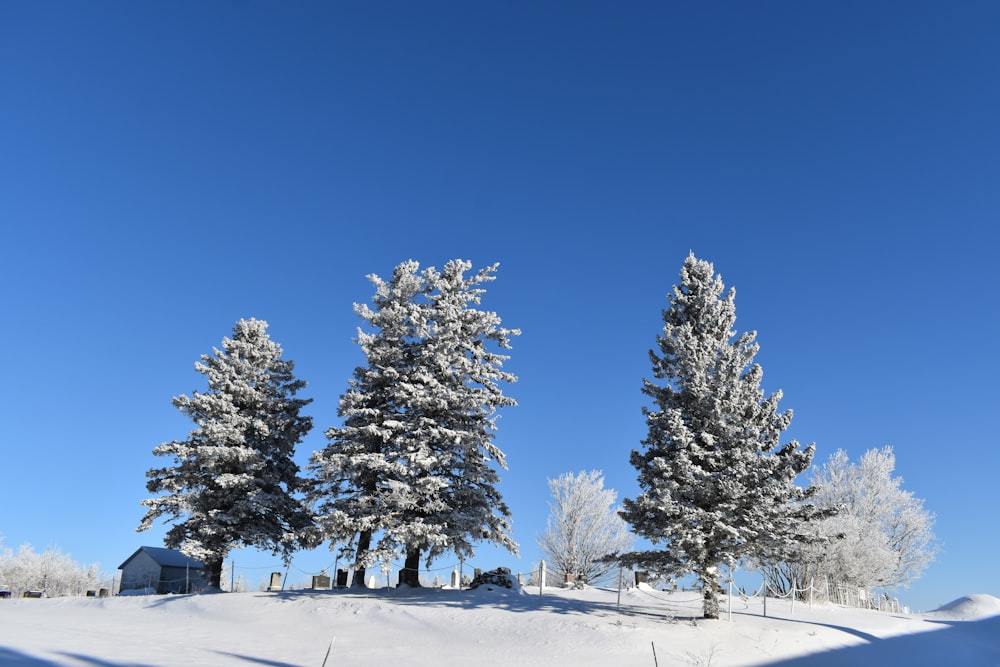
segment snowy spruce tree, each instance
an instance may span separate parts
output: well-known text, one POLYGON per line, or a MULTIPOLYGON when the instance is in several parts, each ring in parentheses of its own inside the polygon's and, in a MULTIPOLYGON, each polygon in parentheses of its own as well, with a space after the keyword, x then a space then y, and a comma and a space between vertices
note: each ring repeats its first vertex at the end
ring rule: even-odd
POLYGON ((744 559, 763 553, 778 553, 795 543, 797 521, 812 511, 811 504, 800 502, 812 492, 795 486, 795 477, 807 469, 815 452, 813 444, 802 450, 795 440, 781 446, 779 439, 793 417, 790 410, 778 413, 779 391, 765 398, 761 389, 762 369, 753 360, 758 350, 755 331, 735 335, 735 289, 724 294, 725 286, 711 264, 689 255, 684 263, 679 282, 668 297, 670 307, 663 312, 664 327, 657 339, 658 351, 650 351, 655 381, 645 380, 643 390, 655 405, 644 409, 648 431, 641 451, 632 451, 631 464, 637 468, 641 495, 623 501, 622 516, 640 536, 661 548, 624 554, 621 563, 675 576, 694 574, 701 581, 705 619, 719 618, 718 579, 720 565, 735 566, 744 559))
POLYGON ((496 264, 467 277, 471 264, 455 259, 440 272, 432 267, 421 271, 413 260, 397 266, 390 282, 368 276, 376 287, 375 308, 356 306, 356 310, 374 331, 357 337, 368 363, 357 369, 339 406, 344 425, 327 430, 329 445, 311 458, 312 483, 309 495, 323 539, 355 545, 355 585, 364 586, 364 570, 376 563, 405 556, 400 582, 417 586, 420 562, 451 552, 462 558, 473 555, 473 544, 484 539, 517 552, 510 535, 510 513, 496 487, 500 477, 495 466, 505 468, 505 456, 493 443, 498 409, 516 403, 503 393, 501 384, 517 381, 515 376, 502 370, 506 356, 497 351, 510 348, 510 337, 519 332, 502 328, 497 314, 476 308, 484 291, 481 285, 494 279, 496 264))
POLYGON ((511 514, 497 487, 500 480, 497 468, 506 469, 506 456, 494 443, 499 408, 517 405, 515 400, 503 393, 503 385, 516 382, 517 377, 501 368, 509 357, 499 351, 510 349, 511 338, 521 332, 501 327, 501 318, 494 312, 479 309, 485 284, 495 280, 497 263, 466 277, 472 263, 453 259, 440 272, 430 268, 426 273, 428 293, 428 334, 420 348, 410 402, 411 425, 403 452, 407 474, 402 505, 405 509, 394 533, 405 546, 404 583, 419 585, 417 575, 422 553, 428 563, 448 551, 463 559, 474 556, 474 544, 484 540, 517 554, 517 546, 510 536, 511 514))
POLYGON ((147 491, 160 495, 141 501, 148 511, 137 530, 148 530, 158 518, 174 523, 165 536, 165 544, 207 564, 210 586, 219 587, 223 561, 233 548, 243 546, 261 548, 289 560, 312 517, 296 496, 301 484, 298 467, 293 460, 294 448, 312 427, 312 419, 299 413, 312 400, 295 397, 306 384, 293 375, 294 362, 282 359, 282 348, 268 337, 266 321, 241 319, 234 327, 232 338, 223 338, 221 350, 217 348, 194 366, 207 379, 208 392, 177 396, 172 403, 197 424, 186 439, 164 443, 152 450, 155 455, 172 458, 172 465, 148 470, 147 491))
POLYGON ((374 535, 386 535, 398 519, 395 499, 402 494, 406 474, 397 446, 407 437, 409 414, 408 406, 419 347, 426 334, 425 276, 421 275, 417 262, 409 261, 395 267, 391 280, 386 281, 373 274, 367 277, 375 285, 374 309, 365 304, 354 304, 355 312, 364 320, 370 331, 359 329, 357 340, 368 362, 356 368, 340 401, 338 412, 344 423, 325 432, 329 443, 323 450, 314 452, 310 458, 307 496, 315 514, 316 527, 314 542, 330 539, 332 550, 343 544, 355 552, 353 586, 366 587, 366 569, 397 556, 399 552, 391 538, 373 545, 374 535))

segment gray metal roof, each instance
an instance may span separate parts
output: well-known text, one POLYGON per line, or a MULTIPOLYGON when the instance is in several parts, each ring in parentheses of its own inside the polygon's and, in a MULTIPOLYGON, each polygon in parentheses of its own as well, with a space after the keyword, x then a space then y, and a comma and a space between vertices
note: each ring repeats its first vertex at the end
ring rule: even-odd
POLYGON ((141 552, 145 552, 158 564, 162 567, 188 567, 194 569, 204 569, 205 565, 201 562, 187 556, 176 550, 160 547, 142 546, 120 565, 118 569, 123 569, 134 558, 141 552))

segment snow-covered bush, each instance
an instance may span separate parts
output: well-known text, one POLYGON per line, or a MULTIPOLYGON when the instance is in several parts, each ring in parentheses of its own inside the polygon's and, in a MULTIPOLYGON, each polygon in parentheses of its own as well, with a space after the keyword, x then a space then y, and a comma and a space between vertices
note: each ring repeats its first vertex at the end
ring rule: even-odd
POLYGON ((510 568, 499 567, 493 570, 478 573, 469 584, 467 588, 476 589, 482 586, 487 588, 494 586, 505 589, 520 588, 516 576, 512 574, 510 568))

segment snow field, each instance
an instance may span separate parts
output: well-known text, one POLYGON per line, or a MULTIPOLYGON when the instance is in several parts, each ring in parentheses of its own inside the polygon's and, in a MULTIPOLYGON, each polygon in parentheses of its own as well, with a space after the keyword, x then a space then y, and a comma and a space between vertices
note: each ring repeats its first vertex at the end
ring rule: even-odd
POLYGON ((869 664, 994 666, 1000 663, 1000 600, 988 595, 966 596, 932 613, 905 616, 819 604, 813 605, 769 599, 767 619, 760 599, 733 598, 733 620, 706 621, 696 618, 701 605, 696 593, 631 589, 621 593, 608 589, 561 590, 494 590, 385 589, 363 593, 345 590, 134 597, 9 600, 0 602, 0 665, 18 667, 133 667, 218 666, 320 667, 329 648, 328 667, 350 665, 560 665, 647 667, 653 664, 653 649, 660 665, 728 666, 869 664))

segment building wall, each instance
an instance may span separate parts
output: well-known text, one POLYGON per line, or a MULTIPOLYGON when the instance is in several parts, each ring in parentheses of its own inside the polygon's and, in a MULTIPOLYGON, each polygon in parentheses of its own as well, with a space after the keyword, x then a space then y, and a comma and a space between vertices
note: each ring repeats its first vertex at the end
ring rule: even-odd
POLYGON ((157 593, 175 593, 196 592, 206 587, 207 583, 202 575, 202 571, 197 569, 172 567, 162 567, 157 593))
POLYGON ((120 591, 148 588, 146 587, 158 588, 160 579, 160 567, 146 552, 139 552, 123 568, 120 586, 120 591))

